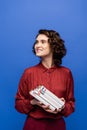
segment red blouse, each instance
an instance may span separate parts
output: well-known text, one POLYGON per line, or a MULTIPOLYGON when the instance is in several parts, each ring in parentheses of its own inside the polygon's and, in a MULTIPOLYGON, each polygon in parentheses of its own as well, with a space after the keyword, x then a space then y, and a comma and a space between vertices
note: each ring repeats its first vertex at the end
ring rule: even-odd
POLYGON ((15 108, 20 112, 26 114, 35 118, 55 118, 57 119, 63 117, 61 116, 65 116, 65 117, 69 115, 73 112, 74 112, 75 99, 74 96, 74 84, 72 75, 71 71, 67 68, 62 66, 58 67, 59 66, 55 66, 49 69, 45 68, 40 62, 38 65, 28 68, 25 70, 20 80, 17 93, 15 99, 15 108), (54 93, 56 95, 61 98, 64 97, 66 101, 65 106, 65 107, 62 111, 57 114, 55 114, 49 113, 44 110, 40 107, 36 105, 32 105, 30 104, 30 100, 34 98, 29 94, 29 91, 33 89, 39 85, 43 85, 48 89, 54 93))

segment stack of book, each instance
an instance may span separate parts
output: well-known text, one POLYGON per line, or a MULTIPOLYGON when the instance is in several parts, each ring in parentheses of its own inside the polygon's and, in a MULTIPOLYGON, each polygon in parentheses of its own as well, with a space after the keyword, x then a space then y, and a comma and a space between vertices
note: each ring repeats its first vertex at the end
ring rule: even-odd
POLYGON ((45 87, 42 85, 38 86, 40 87, 35 88, 35 89, 30 91, 29 94, 31 95, 45 105, 49 105, 49 108, 54 111, 57 109, 58 111, 58 109, 63 107, 64 106, 64 102, 54 94, 45 87))

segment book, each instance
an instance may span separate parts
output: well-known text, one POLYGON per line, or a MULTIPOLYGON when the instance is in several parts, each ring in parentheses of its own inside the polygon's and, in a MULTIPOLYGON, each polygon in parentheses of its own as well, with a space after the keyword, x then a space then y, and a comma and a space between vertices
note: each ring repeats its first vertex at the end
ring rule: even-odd
POLYGON ((41 85, 37 87, 29 92, 29 94, 33 96, 35 98, 41 102, 45 105, 49 105, 49 108, 54 111, 57 109, 58 111, 58 109, 63 107, 64 106, 64 102, 58 97, 46 88, 45 86, 41 85))

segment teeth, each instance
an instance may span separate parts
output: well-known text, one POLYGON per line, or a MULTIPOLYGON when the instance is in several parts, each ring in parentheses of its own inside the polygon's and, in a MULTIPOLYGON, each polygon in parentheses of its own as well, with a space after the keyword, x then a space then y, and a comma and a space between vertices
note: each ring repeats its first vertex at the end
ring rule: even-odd
POLYGON ((37 49, 37 51, 41 51, 43 50, 37 49))

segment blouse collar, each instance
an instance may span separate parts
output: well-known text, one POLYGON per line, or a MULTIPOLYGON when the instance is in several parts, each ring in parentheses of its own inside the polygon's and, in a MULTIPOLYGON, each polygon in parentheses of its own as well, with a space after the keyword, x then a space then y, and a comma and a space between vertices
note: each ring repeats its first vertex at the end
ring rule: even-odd
POLYGON ((37 65, 42 69, 43 72, 47 72, 50 73, 52 72, 57 68, 59 67, 56 65, 55 65, 50 68, 45 67, 41 62, 37 65))

